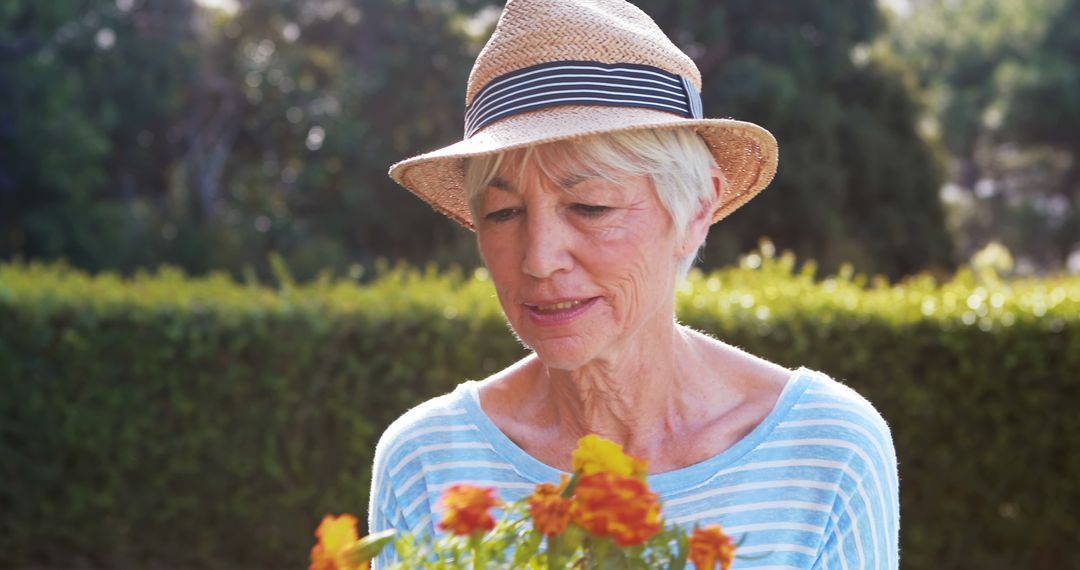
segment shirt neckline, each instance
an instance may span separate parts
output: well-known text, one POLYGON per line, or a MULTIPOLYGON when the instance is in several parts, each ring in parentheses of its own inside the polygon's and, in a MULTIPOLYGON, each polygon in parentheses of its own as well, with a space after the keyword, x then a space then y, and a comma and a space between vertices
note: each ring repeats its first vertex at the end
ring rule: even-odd
MULTIPOLYGON (((719 471, 732 465, 763 442, 799 399, 812 381, 810 370, 802 366, 791 372, 777 401, 770 413, 750 433, 722 452, 698 463, 674 470, 648 476, 648 483, 655 492, 664 495, 685 491, 705 483, 719 471)), ((455 391, 463 402, 469 416, 476 424, 482 436, 498 454, 509 461, 520 475, 535 483, 546 482, 557 482, 560 475, 567 473, 542 462, 525 451, 514 442, 497 426, 480 406, 479 397, 480 381, 470 380, 459 385, 455 391)))

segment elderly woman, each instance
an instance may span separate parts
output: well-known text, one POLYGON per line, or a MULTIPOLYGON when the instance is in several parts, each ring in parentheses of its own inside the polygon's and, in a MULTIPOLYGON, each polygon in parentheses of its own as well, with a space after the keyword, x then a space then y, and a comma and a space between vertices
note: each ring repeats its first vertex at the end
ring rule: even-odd
POLYGON ((447 486, 460 482, 496 487, 504 500, 516 500, 571 469, 571 452, 581 436, 599 434, 649 462, 649 485, 661 495, 666 520, 687 526, 720 523, 734 536, 747 535, 740 552, 764 557, 736 562, 762 568, 898 568, 898 485, 895 454, 887 425, 866 400, 823 374, 803 368, 791 371, 676 323, 674 289, 690 267, 711 225, 760 192, 776 171, 776 142, 763 128, 736 120, 702 119, 698 68, 640 10, 621 0, 510 0, 468 79, 465 140, 394 165, 390 175, 434 207, 474 231, 508 322, 531 355, 482 381, 470 381, 407 412, 384 432, 376 451, 368 525, 372 532, 390 528, 434 535, 435 503, 447 486))

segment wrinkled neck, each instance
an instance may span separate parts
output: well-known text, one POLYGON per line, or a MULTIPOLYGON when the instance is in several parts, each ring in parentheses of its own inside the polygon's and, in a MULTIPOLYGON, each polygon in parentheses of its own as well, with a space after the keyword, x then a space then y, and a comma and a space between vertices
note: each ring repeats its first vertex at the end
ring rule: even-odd
POLYGON ((548 386, 547 398, 559 429, 565 439, 576 439, 588 434, 596 434, 621 444, 631 454, 646 457, 654 455, 659 447, 679 434, 695 412, 688 403, 700 390, 703 361, 693 337, 672 320, 670 326, 661 328, 650 335, 622 347, 619 353, 594 361, 579 369, 570 371, 551 370, 543 366, 541 382, 548 386))

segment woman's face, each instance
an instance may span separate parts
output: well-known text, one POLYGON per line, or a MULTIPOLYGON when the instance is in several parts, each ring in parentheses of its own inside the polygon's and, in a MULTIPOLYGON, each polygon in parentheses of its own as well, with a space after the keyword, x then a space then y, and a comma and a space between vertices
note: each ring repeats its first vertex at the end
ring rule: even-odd
POLYGON ((600 177, 568 156, 545 160, 547 174, 532 161, 521 169, 519 160, 505 159, 499 173, 478 197, 476 226, 480 251, 492 276, 502 308, 520 339, 550 368, 574 370, 597 359, 619 359, 656 336, 659 327, 672 326, 675 273, 680 253, 670 217, 660 202, 648 176, 634 175, 600 177))

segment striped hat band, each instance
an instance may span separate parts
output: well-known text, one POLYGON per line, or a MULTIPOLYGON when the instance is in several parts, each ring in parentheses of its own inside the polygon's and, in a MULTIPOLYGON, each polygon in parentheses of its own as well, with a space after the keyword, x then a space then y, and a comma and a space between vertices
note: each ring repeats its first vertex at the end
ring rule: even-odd
POLYGON ((501 75, 482 88, 466 108, 465 117, 465 139, 469 137, 487 125, 509 116, 545 108, 566 105, 591 105, 646 108, 669 112, 686 118, 701 119, 703 114, 700 94, 689 79, 656 67, 640 64, 607 64, 585 61, 559 61, 539 64, 501 75))

